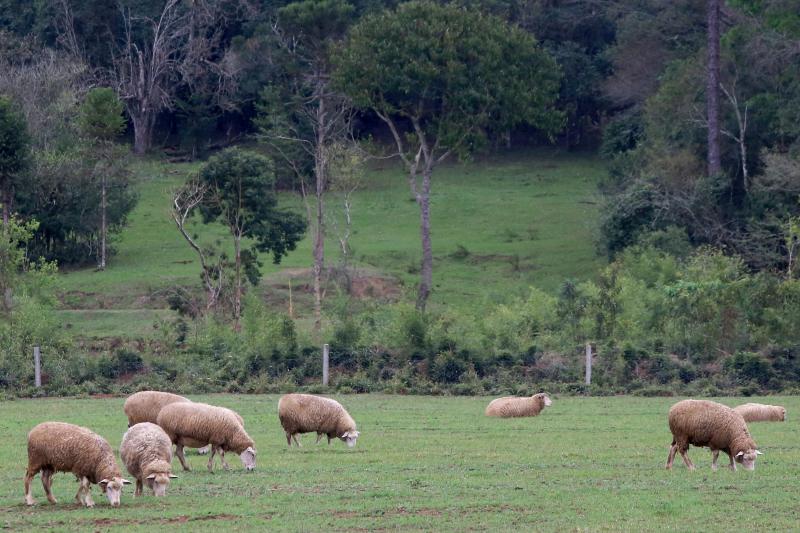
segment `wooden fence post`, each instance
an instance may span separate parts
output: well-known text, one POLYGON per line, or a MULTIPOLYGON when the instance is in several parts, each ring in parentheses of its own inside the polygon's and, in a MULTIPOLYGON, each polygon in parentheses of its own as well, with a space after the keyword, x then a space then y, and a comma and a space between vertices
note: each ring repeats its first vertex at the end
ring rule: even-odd
POLYGON ((37 344, 33 349, 35 372, 35 386, 40 389, 41 386, 41 363, 40 348, 37 344))
POLYGON ((323 372, 322 383, 324 386, 328 386, 329 380, 329 344, 323 344, 323 372))
POLYGON ((585 363, 585 384, 590 386, 591 382, 592 366, 592 362, 593 352, 591 343, 587 342, 585 352, 586 356, 585 363))

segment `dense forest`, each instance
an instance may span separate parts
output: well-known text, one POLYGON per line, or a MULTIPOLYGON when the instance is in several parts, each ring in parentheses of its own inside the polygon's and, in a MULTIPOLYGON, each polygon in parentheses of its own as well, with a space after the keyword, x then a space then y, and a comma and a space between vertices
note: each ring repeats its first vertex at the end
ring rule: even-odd
POLYGON ((186 391, 270 391, 312 385, 319 380, 319 345, 330 342, 339 390, 477 393, 537 389, 598 393, 749 393, 795 389, 800 381, 800 283, 796 258, 800 249, 800 4, 795 0, 463 0, 459 1, 283 0, 0 0, 0 194, 3 210, 0 268, 3 320, 0 326, 0 386, 11 393, 32 394, 28 347, 38 342, 60 357, 50 358, 46 391, 64 394, 172 384, 186 391), (442 167, 487 156, 540 150, 599 155, 609 172, 597 186, 602 201, 595 245, 608 262, 591 280, 565 280, 557 294, 533 288, 486 309, 428 305, 436 273, 430 210, 442 167), (147 348, 114 345, 88 351, 57 323, 58 269, 104 268, 114 260, 115 245, 138 201, 137 167, 150 160, 197 163, 197 169, 170 198, 172 221, 199 263, 197 286, 173 287, 167 300, 175 315, 166 341, 147 348), (349 199, 374 162, 389 159, 402 168, 419 215, 418 285, 413 293, 383 306, 350 297, 328 302, 326 293, 352 294, 349 210, 337 231, 342 261, 335 271, 325 242, 332 234, 329 197, 349 199), (310 325, 306 328, 256 297, 265 255, 279 263, 307 235, 312 240, 310 325), (597 353, 593 385, 583 385, 583 352, 588 342, 597 353), (192 220, 220 227, 216 239, 203 239, 192 220), (299 212, 283 204, 286 192, 301 198, 299 212))

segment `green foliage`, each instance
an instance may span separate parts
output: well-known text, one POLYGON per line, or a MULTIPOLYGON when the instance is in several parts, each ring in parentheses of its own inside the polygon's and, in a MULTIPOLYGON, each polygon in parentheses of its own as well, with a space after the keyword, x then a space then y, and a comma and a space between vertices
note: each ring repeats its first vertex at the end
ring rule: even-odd
POLYGON ((127 121, 123 114, 124 105, 111 88, 99 87, 88 92, 79 110, 78 123, 83 134, 96 141, 111 141, 125 129, 127 121))
POLYGON ((479 146, 490 131, 504 131, 522 123, 531 124, 550 134, 560 130, 562 116, 552 108, 559 87, 560 73, 553 59, 539 47, 530 35, 493 17, 447 5, 440 5, 430 2, 407 2, 394 11, 366 17, 351 30, 348 42, 335 59, 337 85, 351 96, 357 106, 374 109, 383 114, 418 118, 427 136, 448 149, 467 154, 479 146))
POLYGON ((0 95, 0 187, 4 193, 16 182, 20 180, 22 171, 26 168, 29 162, 29 148, 30 142, 24 117, 15 110, 11 100, 0 95))

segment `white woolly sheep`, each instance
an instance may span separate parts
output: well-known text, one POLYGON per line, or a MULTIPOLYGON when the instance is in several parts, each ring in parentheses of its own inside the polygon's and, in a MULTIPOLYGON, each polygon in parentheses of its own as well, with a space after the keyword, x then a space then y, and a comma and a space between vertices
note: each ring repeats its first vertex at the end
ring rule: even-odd
POLYGON ((25 503, 32 506, 35 502, 30 492, 30 484, 35 475, 41 471, 42 482, 48 501, 52 503, 57 503, 52 493, 52 476, 58 472, 70 472, 78 478, 80 485, 75 498, 78 502, 87 507, 93 507, 94 503, 91 496, 91 483, 98 484, 106 495, 111 505, 115 507, 119 507, 122 486, 131 482, 122 477, 111 447, 105 439, 85 427, 59 422, 44 422, 34 427, 28 434, 28 465, 24 481, 25 503))
POLYGON ((777 421, 785 421, 786 409, 781 406, 760 404, 758 403, 747 403, 733 408, 733 410, 741 414, 746 422, 777 421))
POLYGON ((133 425, 124 435, 120 447, 120 456, 127 470, 136 480, 136 487, 134 496, 141 496, 144 484, 152 489, 155 496, 164 496, 171 479, 177 477, 171 473, 172 443, 169 437, 160 426, 149 422, 143 422, 133 425))
POLYGON ((215 453, 219 453, 223 467, 228 471, 229 467, 224 457, 225 452, 231 450, 240 455, 244 467, 248 470, 254 469, 256 452, 254 443, 240 422, 241 418, 232 410, 202 403, 188 402, 179 402, 167 405, 159 413, 157 422, 164 430, 176 446, 176 454, 184 470, 190 470, 183 453, 183 449, 187 442, 195 441, 210 444, 212 448, 208 463, 209 472, 213 470, 213 461, 215 453))
MULTIPOLYGON (((172 403, 183 402, 190 402, 191 400, 180 395, 167 392, 157 391, 140 391, 129 396, 124 403, 123 409, 128 419, 128 427, 144 422, 157 423, 157 418, 158 414, 163 407, 172 403)), ((198 453, 202 455, 208 452, 211 448, 205 443, 186 440, 185 447, 198 448, 198 453)))
POLYGON ((539 393, 529 397, 503 397, 492 400, 485 410, 485 415, 489 416, 505 418, 512 417, 529 417, 536 416, 547 406, 551 405, 552 401, 546 393, 539 393))
POLYGON ((761 454, 751 436, 743 417, 731 408, 713 401, 699 400, 683 400, 673 405, 668 414, 669 425, 673 438, 666 466, 667 469, 671 469, 676 452, 680 453, 687 467, 691 470, 695 468, 687 454, 689 446, 709 447, 713 454, 712 469, 716 470, 719 452, 723 451, 729 455, 731 469, 736 470, 735 462, 739 462, 747 470, 754 470, 756 457, 761 454))
POLYGON ((355 446, 360 433, 356 428, 356 423, 340 403, 332 399, 306 394, 294 393, 282 396, 279 401, 278 408, 279 419, 287 437, 287 444, 291 447, 292 438, 299 448, 298 434, 313 432, 317 433, 317 444, 323 435, 327 435, 328 445, 335 436, 351 447, 355 446))

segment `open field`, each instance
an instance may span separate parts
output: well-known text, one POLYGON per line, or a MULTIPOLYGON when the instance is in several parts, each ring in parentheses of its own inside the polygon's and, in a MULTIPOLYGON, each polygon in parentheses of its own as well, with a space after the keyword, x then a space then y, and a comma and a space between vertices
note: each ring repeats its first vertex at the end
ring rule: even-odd
MULTIPOLYGON (((47 504, 38 476, 32 486, 37 505, 29 509, 23 505, 22 479, 26 462, 25 434, 37 422, 54 419, 86 425, 105 435, 116 449, 126 428, 121 398, 24 400, 0 403, 0 526, 12 530, 148 530, 155 527, 183 526, 194 531, 231 530, 335 530, 565 531, 570 530, 784 531, 798 528, 797 497, 800 481, 800 427, 795 416, 800 410, 800 397, 769 397, 760 400, 787 406, 788 422, 751 424, 751 430, 763 453, 754 472, 710 471, 710 452, 692 447, 690 454, 699 470, 689 473, 677 459, 673 472, 663 470, 670 440, 665 414, 675 398, 559 398, 538 418, 499 420, 482 416, 488 398, 361 395, 339 397, 357 421, 363 436, 351 451, 342 443, 314 446, 312 434, 303 437, 304 448, 288 450, 276 416, 277 396, 215 396, 193 397, 239 410, 258 446, 258 468, 248 475, 237 458, 230 456, 231 472, 207 473, 204 459, 192 454, 189 460, 195 470, 176 479, 163 500, 149 495, 134 501, 130 487, 123 495, 122 507, 114 510, 94 487, 95 510, 82 509, 72 501, 77 487, 71 475, 57 474, 53 486, 58 505, 47 504)), ((733 406, 741 400, 727 397, 722 402, 733 406)))
MULTIPOLYGON (((431 307, 453 306, 474 308, 524 294, 530 285, 554 292, 565 279, 588 279, 605 261, 597 255, 592 233, 597 221, 596 184, 606 173, 604 165, 595 156, 546 152, 507 155, 473 163, 445 165, 435 172, 432 194, 432 236, 435 264, 431 307)), ((115 245, 118 251, 103 273, 90 268, 65 273, 61 278, 63 309, 73 311, 113 309, 100 329, 94 325, 95 315, 78 312, 63 313, 63 319, 78 335, 89 336, 141 337, 143 332, 152 331, 153 313, 143 313, 142 309, 165 309, 165 290, 175 285, 200 288, 199 264, 169 218, 170 192, 197 168, 197 164, 167 164, 152 160, 140 160, 135 169, 140 201, 115 245)), ((353 247, 356 265, 370 280, 365 280, 365 292, 379 298, 395 299, 415 295, 420 254, 418 206, 411 200, 405 175, 394 161, 385 161, 368 171, 362 187, 353 198, 353 247)), ((286 309, 290 279, 294 289, 295 307, 300 318, 309 315, 311 250, 309 236, 277 266, 264 256, 262 293, 275 307, 286 309)), ((226 239, 223 228, 197 224, 194 229, 206 240, 226 239)), ((327 245, 327 263, 334 266, 340 260, 335 232, 331 228, 327 245)), ((301 211, 299 197, 286 193, 283 201, 301 211)), ((338 209, 335 197, 327 199, 330 214, 338 209)))

